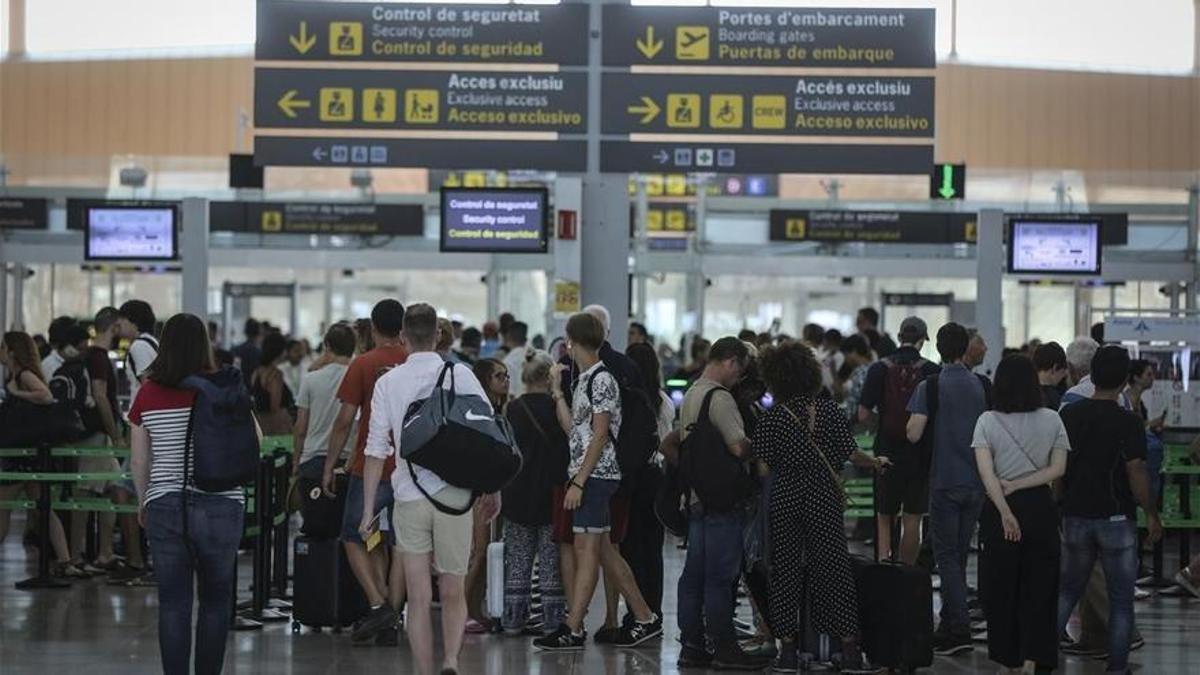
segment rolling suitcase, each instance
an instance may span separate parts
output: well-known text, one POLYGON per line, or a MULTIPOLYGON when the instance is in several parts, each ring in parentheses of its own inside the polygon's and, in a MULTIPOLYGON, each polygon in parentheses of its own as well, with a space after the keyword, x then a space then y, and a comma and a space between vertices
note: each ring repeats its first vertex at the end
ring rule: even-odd
POLYGON ((300 510, 302 518, 301 532, 307 537, 315 539, 326 539, 338 537, 342 524, 348 488, 349 478, 347 474, 339 473, 335 475, 335 495, 331 498, 325 495, 321 487, 320 481, 300 478, 298 482, 298 490, 300 494, 300 510))
POLYGON ((486 555, 486 570, 487 574, 486 589, 486 613, 490 618, 499 619, 503 618, 504 602, 504 587, 505 583, 504 566, 504 542, 492 542, 487 546, 486 555))
POLYGON ((931 577, 927 571, 919 567, 893 563, 856 564, 856 581, 863 649, 869 659, 878 665, 904 672, 931 666, 933 662, 933 613, 931 577))
POLYGON ((338 633, 343 626, 348 626, 366 614, 369 609, 367 599, 351 570, 342 543, 336 539, 318 539, 302 536, 294 540, 293 632, 298 632, 302 625, 318 629, 331 626, 338 633))

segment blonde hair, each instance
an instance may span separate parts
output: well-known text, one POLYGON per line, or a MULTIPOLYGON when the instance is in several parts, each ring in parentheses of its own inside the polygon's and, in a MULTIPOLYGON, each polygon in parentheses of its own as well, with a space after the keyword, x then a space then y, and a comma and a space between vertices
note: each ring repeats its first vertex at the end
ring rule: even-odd
POLYGON ((525 364, 522 370, 521 380, 525 386, 548 383, 554 362, 547 352, 539 350, 528 349, 525 356, 525 364))

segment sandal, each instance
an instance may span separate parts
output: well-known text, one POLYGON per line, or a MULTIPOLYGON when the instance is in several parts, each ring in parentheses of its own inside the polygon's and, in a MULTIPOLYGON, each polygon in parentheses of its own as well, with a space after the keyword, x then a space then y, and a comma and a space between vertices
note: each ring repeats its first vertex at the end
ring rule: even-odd
POLYGON ((65 563, 58 563, 53 570, 52 576, 60 578, 71 579, 87 579, 91 576, 72 563, 67 562, 65 563))

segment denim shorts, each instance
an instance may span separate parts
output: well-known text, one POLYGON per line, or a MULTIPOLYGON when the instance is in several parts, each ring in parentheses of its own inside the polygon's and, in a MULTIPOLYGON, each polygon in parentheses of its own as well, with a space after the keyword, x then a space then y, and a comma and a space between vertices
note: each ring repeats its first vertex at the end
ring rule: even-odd
MULTIPOLYGON (((351 475, 348 485, 342 528, 341 541, 348 543, 364 543, 358 531, 362 519, 364 492, 362 477, 351 475)), ((394 492, 389 481, 381 481, 376 492, 373 513, 377 513, 383 509, 387 509, 386 517, 381 521, 381 529, 385 533, 387 545, 394 546, 395 542, 391 519, 394 500, 394 492)))
POLYGON ((607 533, 612 529, 612 523, 610 502, 620 486, 620 481, 590 478, 585 483, 580 505, 574 512, 572 519, 572 531, 577 534, 586 534, 607 533))

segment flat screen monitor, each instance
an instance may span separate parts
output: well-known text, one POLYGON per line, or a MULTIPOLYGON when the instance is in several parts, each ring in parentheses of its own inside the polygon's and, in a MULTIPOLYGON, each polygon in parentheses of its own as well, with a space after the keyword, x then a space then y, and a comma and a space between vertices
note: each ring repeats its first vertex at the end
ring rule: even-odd
POLYGON ((178 258, 177 221, 177 209, 172 206, 107 206, 103 207, 90 207, 87 212, 85 235, 85 256, 86 260, 139 261, 174 260, 178 258))
POLYGON ((443 188, 441 190, 441 211, 440 250, 446 252, 497 253, 545 253, 548 248, 548 192, 546 188, 443 188))
POLYGON ((1098 276, 1101 272, 1102 250, 1101 219, 1095 218, 1057 219, 1041 217, 1028 219, 1011 219, 1008 248, 1008 273, 1015 274, 1071 275, 1098 276))
POLYGON ((230 154, 229 187, 236 189, 242 188, 255 189, 262 189, 264 185, 264 168, 255 164, 253 154, 230 154))

